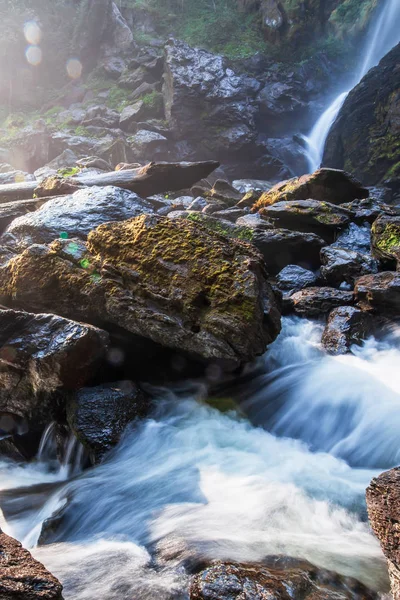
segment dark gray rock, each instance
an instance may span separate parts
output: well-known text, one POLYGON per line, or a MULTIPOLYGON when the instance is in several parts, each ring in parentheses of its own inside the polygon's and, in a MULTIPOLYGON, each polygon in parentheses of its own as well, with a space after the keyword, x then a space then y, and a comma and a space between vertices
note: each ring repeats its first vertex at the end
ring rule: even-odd
POLYGON ((374 322, 372 316, 364 311, 351 306, 343 306, 333 309, 330 314, 322 337, 322 345, 329 354, 336 355, 344 354, 348 352, 353 344, 359 344, 373 333, 374 322))
POLYGON ((297 292, 290 296, 290 308, 297 315, 305 317, 317 317, 324 316, 334 308, 341 306, 345 306, 353 304, 354 300, 354 296, 352 292, 343 291, 328 287, 310 287, 297 292))
POLYGON ((207 200, 200 196, 196 198, 195 198, 191 204, 189 205, 188 209, 192 211, 197 211, 201 212, 207 205, 207 200))
POLYGON ((312 271, 304 268, 298 265, 290 264, 280 271, 276 279, 278 288, 282 291, 288 293, 298 291, 307 287, 314 286, 318 280, 318 276, 312 271))
POLYGON ((388 313, 394 316, 400 315, 400 272, 382 272, 372 275, 366 275, 357 280, 354 291, 357 303, 365 310, 374 310, 379 313, 385 314, 388 313))
POLYGON ((394 189, 400 189, 400 177, 398 151, 398 138, 400 130, 400 121, 399 117, 400 103, 398 68, 400 57, 400 44, 396 45, 381 61, 378 66, 370 70, 356 87, 348 95, 330 132, 326 142, 323 160, 324 165, 339 168, 344 167, 352 172, 367 185, 372 186, 379 184, 388 185, 394 189))
POLYGON ((273 222, 275 227, 286 228, 306 232, 315 233, 328 240, 332 240, 335 232, 344 228, 352 219, 352 213, 348 210, 332 204, 315 200, 299 200, 295 201, 280 201, 270 206, 266 206, 260 210, 260 214, 273 222))
POLYGON ((130 381, 122 381, 89 388, 80 389, 72 396, 67 405, 67 419, 69 426, 83 446, 89 450, 96 463, 109 450, 118 443, 127 425, 136 418, 145 416, 149 408, 149 398, 137 385, 130 381))
POLYGON ((54 392, 60 389, 77 389, 93 376, 107 350, 108 334, 98 328, 49 314, 34 314, 9 310, 0 310, 0 414, 13 415, 16 429, 9 434, 18 433, 18 419, 24 419, 28 425, 36 428, 41 424, 47 424, 51 419, 51 413, 56 410, 54 392))
MULTIPOLYGON (((312 233, 308 233, 283 229, 270 229, 259 227, 255 227, 251 241, 263 255, 267 268, 271 274, 276 274, 288 265, 296 264, 308 269, 318 268, 320 265, 320 250, 326 243, 322 238, 312 233)), ((248 217, 242 217, 237 223, 241 222, 248 217)))
POLYGON ((347 227, 340 232, 335 241, 335 246, 337 247, 355 251, 364 254, 370 253, 371 247, 371 228, 369 224, 358 225, 354 223, 350 223, 347 227))
POLYGON ((163 88, 166 116, 171 127, 178 133, 195 144, 199 151, 205 151, 209 154, 211 149, 215 152, 237 152, 256 139, 257 133, 255 127, 254 116, 256 112, 256 97, 261 85, 256 79, 233 72, 226 59, 205 50, 192 48, 185 43, 175 40, 170 40, 165 47, 165 71, 163 88))
POLYGON ((344 282, 353 287, 356 279, 366 274, 377 273, 378 269, 378 263, 370 255, 361 253, 351 250, 334 246, 325 247, 321 251, 321 277, 330 285, 338 287, 344 282))

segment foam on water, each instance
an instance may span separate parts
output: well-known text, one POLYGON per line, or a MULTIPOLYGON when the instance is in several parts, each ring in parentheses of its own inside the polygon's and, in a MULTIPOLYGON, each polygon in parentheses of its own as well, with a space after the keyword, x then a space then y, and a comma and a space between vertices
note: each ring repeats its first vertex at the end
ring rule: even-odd
MULTIPOLYGON (((132 597, 170 599, 186 598, 187 575, 184 568, 185 561, 208 558, 259 562, 269 555, 281 554, 308 559, 314 564, 356 577, 376 589, 386 589, 386 571, 380 549, 366 522, 364 495, 366 486, 383 466, 395 464, 398 450, 395 434, 399 404, 400 377, 396 373, 399 355, 397 330, 384 340, 371 340, 348 356, 334 358, 323 355, 320 345, 322 326, 307 320, 285 318, 283 332, 264 358, 264 375, 246 376, 246 382, 237 382, 233 388, 252 422, 233 413, 223 414, 202 402, 203 388, 194 388, 184 396, 160 389, 158 409, 153 417, 128 430, 121 442, 103 464, 76 477, 51 496, 38 516, 6 522, 5 530, 33 545, 38 536, 38 523, 50 515, 59 501, 70 498, 54 544, 33 551, 65 584, 65 600, 97 600, 100 589, 108 600, 132 597), (179 560, 167 559, 164 550, 173 539, 180 546, 179 560)), ((45 472, 43 464, 24 467, 0 463, 0 488, 27 483, 24 472, 32 482, 49 481, 58 475, 45 472)))

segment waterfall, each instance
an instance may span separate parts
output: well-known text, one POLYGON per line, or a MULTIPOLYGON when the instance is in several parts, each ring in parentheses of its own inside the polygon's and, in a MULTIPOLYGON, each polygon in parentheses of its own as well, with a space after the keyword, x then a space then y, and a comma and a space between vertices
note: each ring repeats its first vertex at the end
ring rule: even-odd
POLYGON ((308 148, 307 152, 310 172, 315 171, 321 164, 325 145, 329 132, 341 109, 348 94, 361 80, 370 69, 378 64, 381 59, 400 41, 400 0, 385 0, 383 7, 369 33, 363 54, 361 65, 350 89, 339 93, 319 118, 306 138, 308 148))

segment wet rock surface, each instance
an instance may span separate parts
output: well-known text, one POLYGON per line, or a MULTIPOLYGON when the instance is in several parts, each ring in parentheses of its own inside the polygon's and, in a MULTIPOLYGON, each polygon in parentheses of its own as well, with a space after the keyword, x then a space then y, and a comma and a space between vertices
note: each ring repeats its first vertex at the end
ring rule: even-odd
POLYGON ((396 316, 400 314, 400 273, 396 272, 383 272, 373 275, 366 275, 357 280, 354 291, 357 303, 363 308, 367 310, 373 310, 379 313, 387 313, 396 316))
POLYGON ((63 600, 62 591, 62 586, 58 580, 40 563, 33 558, 29 552, 22 547, 20 543, 0 531, 0 597, 4 600, 63 600))
POLYGON ((340 306, 352 305, 354 301, 354 296, 352 292, 344 291, 329 287, 309 287, 291 295, 289 301, 289 305, 295 314, 305 317, 317 317, 326 315, 334 308, 340 306))
POLYGON ((330 246, 321 249, 321 263, 322 261, 321 274, 322 278, 330 285, 335 286, 339 286, 344 282, 354 287, 355 280, 364 275, 378 272, 378 264, 370 255, 334 246, 330 246))
POLYGON ((318 277, 313 271, 304 268, 298 265, 294 265, 290 264, 280 271, 276 279, 277 285, 282 292, 287 293, 298 291, 307 287, 313 286, 317 283, 318 277))
POLYGON ((373 333, 374 323, 373 318, 367 313, 355 307, 349 306, 344 306, 333 309, 329 315, 327 323, 322 336, 322 345, 329 354, 336 355, 344 354, 348 352, 353 344, 359 344, 373 333))
POLYGON ((234 598, 246 600, 289 600, 293 598, 300 600, 373 600, 378 598, 377 594, 369 590, 353 579, 341 577, 328 571, 318 569, 306 562, 297 561, 293 559, 278 558, 271 566, 228 563, 217 563, 205 569, 193 578, 190 589, 190 600, 230 600, 234 598))
POLYGON ((67 317, 94 323, 113 324, 165 346, 190 352, 207 359, 224 359, 238 364, 264 352, 266 345, 274 340, 280 330, 280 315, 272 290, 269 286, 261 257, 256 250, 246 243, 227 238, 185 219, 172 220, 154 216, 143 216, 136 219, 101 226, 89 234, 87 246, 75 257, 68 240, 60 240, 49 246, 34 245, 7 263, 0 271, 0 287, 2 299, 15 307, 22 307, 37 311, 51 311, 67 317))
POLYGON ((150 402, 148 396, 131 381, 122 381, 111 384, 105 384, 91 388, 83 388, 72 395, 67 405, 67 422, 79 441, 89 450, 96 463, 109 450, 118 443, 127 425, 136 418, 145 416, 149 409, 150 402))
POLYGON ((0 310, 0 414, 10 414, 16 422, 15 430, 8 434, 18 433, 18 417, 27 421, 27 427, 47 423, 52 413, 58 408, 53 393, 61 388, 76 389, 83 385, 95 372, 106 352, 108 341, 108 333, 97 328, 49 314, 34 314, 9 310, 0 310))

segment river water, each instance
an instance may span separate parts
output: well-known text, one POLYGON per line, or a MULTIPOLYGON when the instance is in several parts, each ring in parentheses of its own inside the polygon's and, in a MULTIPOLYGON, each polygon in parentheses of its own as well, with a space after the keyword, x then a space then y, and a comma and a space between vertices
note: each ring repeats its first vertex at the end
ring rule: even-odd
POLYGON ((20 504, 10 511, 10 502, 1 526, 6 532, 21 540, 65 585, 65 600, 120 600, 136 598, 187 599, 187 566, 203 559, 230 559, 240 561, 262 561, 266 556, 280 554, 304 558, 317 565, 354 577, 384 593, 387 588, 386 568, 379 546, 367 523, 364 494, 371 477, 399 462, 400 388, 400 328, 394 328, 379 340, 372 338, 346 356, 328 357, 320 347, 322 324, 286 316, 281 334, 255 368, 224 387, 212 401, 213 406, 230 404, 237 409, 223 413, 209 405, 205 385, 189 383, 176 390, 159 389, 157 408, 152 417, 126 431, 125 437, 104 463, 64 481, 67 476, 65 465, 56 468, 44 459, 26 467, 9 462, 0 463, 0 487, 4 490, 34 485, 35 496, 25 489, 13 494, 20 504), (35 548, 43 520, 64 504, 68 505, 53 544, 35 548))

